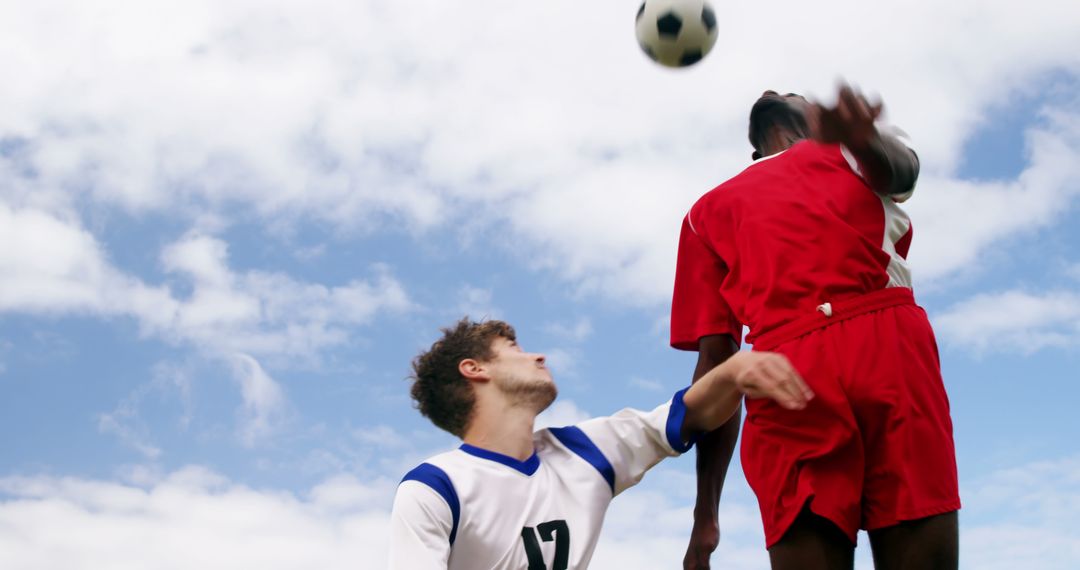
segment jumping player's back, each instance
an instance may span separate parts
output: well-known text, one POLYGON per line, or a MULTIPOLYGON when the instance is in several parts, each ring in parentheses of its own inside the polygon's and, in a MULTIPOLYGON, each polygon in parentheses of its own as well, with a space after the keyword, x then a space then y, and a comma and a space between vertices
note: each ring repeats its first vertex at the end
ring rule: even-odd
POLYGON ((738 321, 750 327, 752 337, 809 312, 822 303, 843 300, 888 287, 910 287, 910 273, 905 259, 912 234, 909 217, 889 198, 874 193, 855 170, 839 146, 803 141, 780 153, 758 161, 702 197, 689 211, 685 224, 722 263, 727 274, 717 288, 738 321))

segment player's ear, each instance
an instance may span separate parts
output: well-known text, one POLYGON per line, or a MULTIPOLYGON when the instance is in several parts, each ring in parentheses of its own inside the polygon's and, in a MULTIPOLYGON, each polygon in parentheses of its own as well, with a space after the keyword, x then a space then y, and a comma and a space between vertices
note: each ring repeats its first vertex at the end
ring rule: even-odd
POLYGON ((483 382, 491 380, 485 365, 481 361, 474 359, 468 358, 460 361, 458 367, 459 374, 467 380, 483 382))

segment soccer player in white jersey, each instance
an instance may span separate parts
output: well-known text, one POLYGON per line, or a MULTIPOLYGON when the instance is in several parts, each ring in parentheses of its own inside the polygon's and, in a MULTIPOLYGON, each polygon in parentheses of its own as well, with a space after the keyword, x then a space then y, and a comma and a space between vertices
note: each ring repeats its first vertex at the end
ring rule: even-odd
POLYGON ((771 399, 791 410, 803 409, 813 395, 785 357, 768 352, 738 353, 651 411, 623 410, 610 417, 595 418, 573 426, 534 431, 535 418, 555 400, 557 389, 542 354, 525 352, 517 343, 514 328, 501 321, 473 322, 466 318, 443 331, 444 336, 414 360, 412 394, 420 411, 437 426, 463 439, 461 447, 432 457, 408 473, 397 489, 391 520, 390 567, 395 570, 559 570, 587 568, 597 542, 605 513, 612 498, 640 481, 645 472, 662 459, 688 450, 696 436, 722 425, 737 408, 742 397, 771 399))

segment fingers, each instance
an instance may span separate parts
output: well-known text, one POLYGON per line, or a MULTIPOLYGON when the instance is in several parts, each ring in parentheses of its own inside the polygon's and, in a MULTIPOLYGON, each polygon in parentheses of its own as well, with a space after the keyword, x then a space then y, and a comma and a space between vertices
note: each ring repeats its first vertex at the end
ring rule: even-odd
POLYGON ((750 361, 736 377, 736 383, 739 389, 750 398, 768 398, 789 409, 803 409, 814 395, 805 382, 786 358, 780 354, 770 353, 749 353, 746 358, 750 361))
POLYGON ((884 107, 882 101, 878 100, 877 102, 870 106, 870 110, 873 120, 877 120, 881 115, 884 107))
POLYGON ((777 379, 777 389, 780 396, 784 401, 801 409, 808 401, 812 397, 812 393, 801 377, 787 359, 778 354, 776 358, 770 360, 770 364, 777 379))
POLYGON ((877 117, 880 112, 880 103, 875 106, 870 104, 861 92, 857 92, 846 84, 841 87, 838 99, 837 108, 841 118, 848 124, 873 122, 877 117))
POLYGON ((845 83, 841 83, 838 89, 837 101, 833 108, 822 107, 819 114, 820 126, 819 140, 828 143, 840 143, 854 149, 861 149, 867 146, 877 133, 875 123, 882 114, 883 106, 880 100, 871 102, 857 89, 845 83))

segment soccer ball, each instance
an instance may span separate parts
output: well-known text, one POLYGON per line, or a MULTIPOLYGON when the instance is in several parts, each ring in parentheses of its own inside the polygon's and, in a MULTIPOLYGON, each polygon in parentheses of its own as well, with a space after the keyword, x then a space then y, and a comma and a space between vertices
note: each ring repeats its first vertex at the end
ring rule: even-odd
POLYGON ((718 35, 714 10, 703 0, 646 0, 638 10, 636 18, 636 33, 639 44, 644 52, 656 62, 669 67, 686 67, 698 62, 708 53, 715 43, 718 35))

